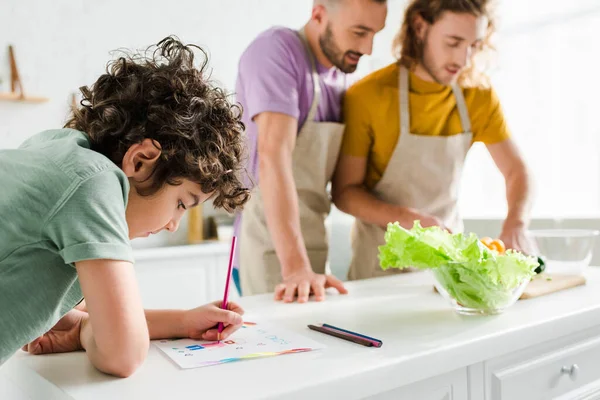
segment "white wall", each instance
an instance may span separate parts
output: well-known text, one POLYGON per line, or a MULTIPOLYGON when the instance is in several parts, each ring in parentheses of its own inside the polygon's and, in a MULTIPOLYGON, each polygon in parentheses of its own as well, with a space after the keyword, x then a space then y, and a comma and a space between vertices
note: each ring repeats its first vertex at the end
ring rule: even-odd
MULTIPOLYGON (((0 77, 4 82, 4 90, 8 89, 9 72, 7 45, 13 43, 25 88, 28 93, 50 97, 50 102, 38 105, 4 102, 0 102, 0 148, 15 147, 30 135, 47 128, 61 126, 67 114, 71 94, 83 85, 90 84, 103 72, 107 61, 112 58, 111 51, 121 48, 142 49, 173 33, 185 41, 197 44, 209 51, 215 78, 231 90, 234 86, 238 59, 244 49, 258 33, 273 25, 301 27, 309 17, 312 0, 174 0, 169 2, 152 0, 102 1, 55 0, 51 2, 40 0, 1 0, 0 5, 0 77)), ((389 43, 399 21, 399 11, 402 0, 390 1, 390 22, 376 44, 376 67, 390 61, 389 43)), ((373 69, 366 61, 361 69, 373 69)))
MULTIPOLYGON (((152 0, 98 1, 55 0, 0 0, 0 75, 7 90, 9 74, 6 45, 13 43, 26 91, 30 93, 49 97, 51 101, 39 105, 0 102, 0 148, 15 147, 29 136, 43 129, 62 126, 68 111, 70 96, 79 86, 92 83, 103 70, 113 50, 120 48, 144 48, 171 34, 177 34, 183 41, 197 43, 209 51, 213 75, 229 89, 233 89, 239 56, 248 43, 261 31, 273 25, 300 27, 308 18, 312 0, 175 0, 168 2, 152 0)), ((568 218, 600 215, 600 132, 597 121, 597 97, 600 87, 596 69, 600 61, 600 49, 595 42, 600 35, 600 5, 597 0, 579 0, 568 2, 561 0, 499 0, 498 64, 492 72, 492 79, 503 103, 515 139, 522 148, 535 173, 539 194, 534 212, 540 218, 568 218)), ((505 214, 504 183, 484 149, 476 147, 467 160, 461 206, 466 217, 496 220, 505 214)), ((359 66, 362 74, 391 63, 390 42, 401 22, 405 0, 390 0, 386 29, 376 37, 373 56, 364 58, 359 66)), ((173 237, 160 236, 149 244, 182 243, 186 236, 183 231, 173 237)))
MULTIPOLYGON (((256 35, 273 25, 282 25, 298 29, 308 20, 313 0, 176 0, 168 2, 152 0, 93 1, 56 0, 51 2, 39 0, 0 0, 0 77, 4 82, 2 90, 8 90, 9 70, 7 45, 15 46, 17 62, 26 92, 51 98, 49 102, 40 104, 0 102, 0 148, 14 148, 29 136, 45 129, 61 127, 67 117, 72 93, 78 92, 79 86, 92 84, 104 70, 107 62, 115 56, 114 50, 121 48, 142 49, 157 42, 168 35, 174 34, 184 41, 198 44, 208 51, 214 78, 223 84, 230 91, 234 90, 238 59, 245 48, 256 35)), ((374 56, 361 60, 360 73, 364 74, 393 61, 389 50, 391 41, 399 25, 404 0, 390 0, 387 27, 378 36, 374 45, 374 56)), ((176 235, 163 234, 150 238, 133 241, 136 247, 185 243, 186 220, 176 235)), ((211 205, 205 207, 205 215, 212 215, 211 205)))
POLYGON ((171 33, 179 36, 183 41, 196 43, 209 51, 215 78, 225 83, 228 88, 233 87, 238 56, 251 39, 261 30, 275 22, 292 26, 300 25, 309 10, 309 1, 206 0, 146 1, 137 0, 81 1, 3 0, 0 6, 0 46, 2 77, 8 79, 8 67, 6 45, 10 43, 16 46, 17 58, 27 91, 49 97, 51 102, 40 105, 0 103, 0 147, 13 147, 29 135, 45 128, 59 126, 64 122, 70 96, 79 86, 92 83, 103 71, 111 51, 120 48, 141 49, 153 44, 171 33))
MULTIPOLYGON (((596 0, 529 0, 525 1, 499 0, 500 29, 495 42, 498 50, 496 63, 491 72, 492 82, 501 100, 509 128, 530 165, 536 181, 537 199, 533 212, 537 218, 578 218, 600 215, 600 127, 598 123, 598 102, 596 94, 600 91, 600 82, 597 78, 600 52, 597 40, 600 36, 600 2, 596 0)), ((466 166, 462 200, 463 214, 473 217, 498 217, 505 212, 504 188, 501 177, 484 149, 479 146, 470 152, 466 166)))

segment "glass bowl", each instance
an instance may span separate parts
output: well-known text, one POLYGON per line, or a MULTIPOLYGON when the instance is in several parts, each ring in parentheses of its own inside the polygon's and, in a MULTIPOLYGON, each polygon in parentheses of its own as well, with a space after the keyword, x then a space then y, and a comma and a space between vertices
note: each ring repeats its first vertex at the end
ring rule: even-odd
POLYGON ((499 314, 512 305, 519 299, 530 280, 529 277, 520 282, 507 285, 500 283, 495 284, 485 277, 480 277, 463 267, 461 263, 449 263, 448 265, 432 269, 431 271, 435 279, 435 288, 450 304, 457 313, 465 315, 492 315, 499 314))
POLYGON ((596 238, 600 233, 598 230, 586 229, 548 229, 544 230, 534 230, 528 231, 535 242, 546 267, 545 272, 552 274, 560 274, 581 275, 589 264, 593 255, 593 249, 596 238))

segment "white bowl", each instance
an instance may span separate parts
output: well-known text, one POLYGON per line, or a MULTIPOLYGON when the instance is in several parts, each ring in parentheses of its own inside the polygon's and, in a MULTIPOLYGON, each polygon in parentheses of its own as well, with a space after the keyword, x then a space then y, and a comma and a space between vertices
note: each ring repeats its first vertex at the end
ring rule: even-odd
POLYGON ((547 229, 543 230, 534 230, 528 231, 535 241, 541 257, 545 261, 546 268, 545 272, 556 274, 573 274, 578 275, 583 274, 585 268, 589 265, 593 255, 593 249, 596 238, 600 233, 598 230, 586 229, 547 229))

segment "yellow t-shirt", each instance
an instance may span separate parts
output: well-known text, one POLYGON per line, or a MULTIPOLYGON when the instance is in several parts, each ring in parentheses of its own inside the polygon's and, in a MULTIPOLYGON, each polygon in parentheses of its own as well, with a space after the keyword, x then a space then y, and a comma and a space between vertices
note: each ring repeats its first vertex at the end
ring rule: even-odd
MULTIPOLYGON (((349 88, 344 98, 343 107, 343 117, 346 125, 341 150, 345 155, 369 158, 365 185, 371 190, 381 178, 396 146, 400 133, 399 113, 398 64, 394 63, 365 77, 349 88)), ((411 72, 409 76, 410 88, 409 92, 410 132, 416 134, 443 136, 458 134, 463 131, 454 95, 450 86, 422 80, 411 72)), ((492 89, 466 88, 463 91, 471 122, 474 141, 490 144, 505 140, 510 136, 497 95, 492 89)))

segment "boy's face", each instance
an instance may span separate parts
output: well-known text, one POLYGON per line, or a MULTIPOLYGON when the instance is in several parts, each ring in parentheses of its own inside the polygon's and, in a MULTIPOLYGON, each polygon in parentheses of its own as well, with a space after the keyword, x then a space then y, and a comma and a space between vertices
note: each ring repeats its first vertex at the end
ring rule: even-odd
POLYGON ((181 219, 184 215, 185 211, 202 203, 207 200, 210 196, 202 192, 199 184, 188 180, 183 180, 182 184, 175 186, 166 184, 163 188, 156 193, 150 196, 143 196, 137 193, 130 178, 131 188, 126 213, 127 222, 129 229, 129 233, 130 239, 144 237, 166 230, 170 232, 175 232, 178 228, 181 219))
POLYGON ((130 239, 145 237, 163 230, 174 232, 178 229, 180 221, 186 210, 201 204, 211 197, 212 193, 203 193, 200 185, 184 178, 179 186, 166 184, 155 194, 147 196, 139 195, 138 190, 142 191, 150 186, 151 181, 148 179, 154 170, 155 165, 161 153, 160 144, 149 139, 145 139, 140 143, 131 146, 123 158, 121 168, 129 179, 131 189, 129 193, 126 215, 130 239))
POLYGON ((420 65, 433 81, 446 85, 450 84, 458 75, 463 68, 467 66, 472 54, 479 46, 485 37, 488 21, 486 17, 463 13, 445 12, 440 19, 431 26, 422 20, 418 24, 418 35, 424 45, 420 65))

